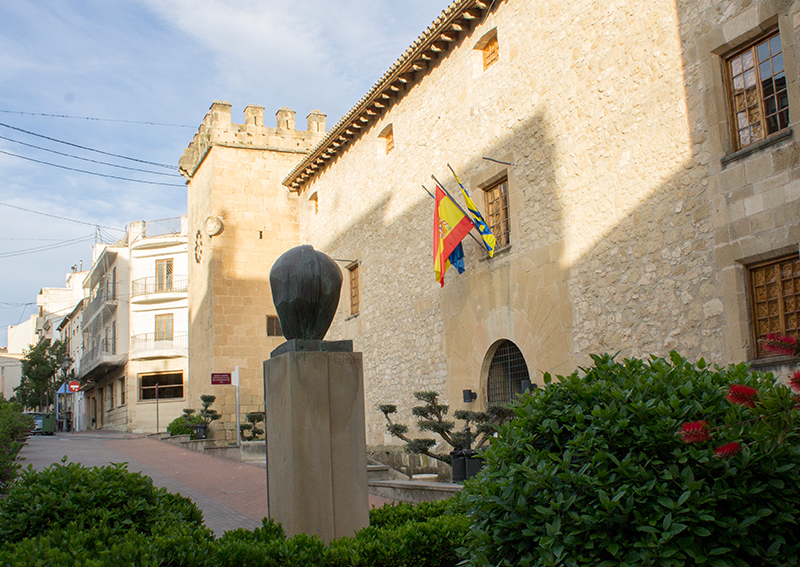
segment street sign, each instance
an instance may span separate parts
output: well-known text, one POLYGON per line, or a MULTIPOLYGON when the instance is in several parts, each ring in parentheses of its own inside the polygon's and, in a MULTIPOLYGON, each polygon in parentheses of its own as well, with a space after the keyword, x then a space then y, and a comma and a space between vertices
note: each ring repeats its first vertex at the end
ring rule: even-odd
POLYGON ((232 378, 231 373, 211 373, 211 385, 228 385, 232 384, 232 378))
POLYGON ((73 393, 78 392, 80 388, 80 382, 76 381, 70 381, 68 384, 68 390, 73 393))

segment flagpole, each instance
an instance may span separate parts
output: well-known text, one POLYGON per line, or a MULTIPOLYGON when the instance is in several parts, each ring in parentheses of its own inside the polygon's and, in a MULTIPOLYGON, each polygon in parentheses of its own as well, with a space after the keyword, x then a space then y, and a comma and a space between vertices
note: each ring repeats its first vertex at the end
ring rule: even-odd
MULTIPOLYGON (((485 246, 482 241, 477 238, 470 230, 469 234, 480 246, 486 252, 485 246)), ((435 196, 422 184, 422 188, 427 192, 429 196, 435 200, 435 196)), ((455 202, 449 194, 447 194, 448 197, 461 211, 463 214, 463 211, 459 205, 455 202)), ((470 219, 474 227, 475 225, 474 221, 469 216, 465 214, 466 217, 470 219)), ((448 192, 442 188, 446 193, 448 192)), ((438 182, 436 183, 441 186, 438 182)), ((487 254, 488 257, 488 251, 487 254)))
MULTIPOLYGON (((468 196, 467 191, 454 170, 448 162, 447 167, 449 168, 455 179, 461 188, 464 195, 466 199, 468 196)), ((493 248, 490 249, 489 245, 484 239, 484 246, 487 250, 487 254, 491 257, 493 256, 493 248)), ((491 236, 491 231, 480 213, 477 214, 481 217, 481 223, 482 221, 491 236)), ((483 236, 484 234, 478 225, 478 221, 473 216, 473 221, 478 229, 478 230, 483 236)))

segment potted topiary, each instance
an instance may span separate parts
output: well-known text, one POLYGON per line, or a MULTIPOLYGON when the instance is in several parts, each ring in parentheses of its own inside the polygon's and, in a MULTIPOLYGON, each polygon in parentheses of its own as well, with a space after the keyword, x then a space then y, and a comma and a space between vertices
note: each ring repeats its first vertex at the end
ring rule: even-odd
POLYGON ((208 428, 211 422, 220 419, 222 415, 210 407, 214 402, 216 397, 212 395, 201 395, 201 401, 202 407, 198 415, 201 418, 202 422, 192 425, 195 433, 195 438, 200 440, 207 439, 208 432, 208 428))

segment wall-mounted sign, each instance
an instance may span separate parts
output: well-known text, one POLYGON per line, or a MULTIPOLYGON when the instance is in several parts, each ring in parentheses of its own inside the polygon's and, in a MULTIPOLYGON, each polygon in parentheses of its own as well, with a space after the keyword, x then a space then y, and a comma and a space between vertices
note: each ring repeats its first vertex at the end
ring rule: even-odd
POLYGON ((231 373, 211 373, 211 385, 228 385, 232 384, 232 378, 231 373))
POLYGON ((80 388, 80 383, 77 381, 70 381, 68 384, 68 390, 73 393, 78 392, 80 388))

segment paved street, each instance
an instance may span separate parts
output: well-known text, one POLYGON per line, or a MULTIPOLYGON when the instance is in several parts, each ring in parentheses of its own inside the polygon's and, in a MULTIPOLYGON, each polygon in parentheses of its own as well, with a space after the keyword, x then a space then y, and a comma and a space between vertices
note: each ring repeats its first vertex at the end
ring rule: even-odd
MULTIPOLYGON (((52 436, 31 436, 20 453, 23 467, 31 465, 38 470, 60 461, 65 455, 69 462, 76 462, 86 466, 100 466, 112 463, 128 462, 128 470, 142 473, 152 478, 155 485, 190 498, 203 512, 205 523, 218 536, 226 531, 241 528, 252 529, 261 525, 262 518, 267 515, 266 500, 266 473, 262 466, 216 458, 140 435, 102 432, 83 432, 79 433, 62 433, 52 436)), ((370 506, 378 506, 388 501, 375 496, 370 496, 370 506)))

